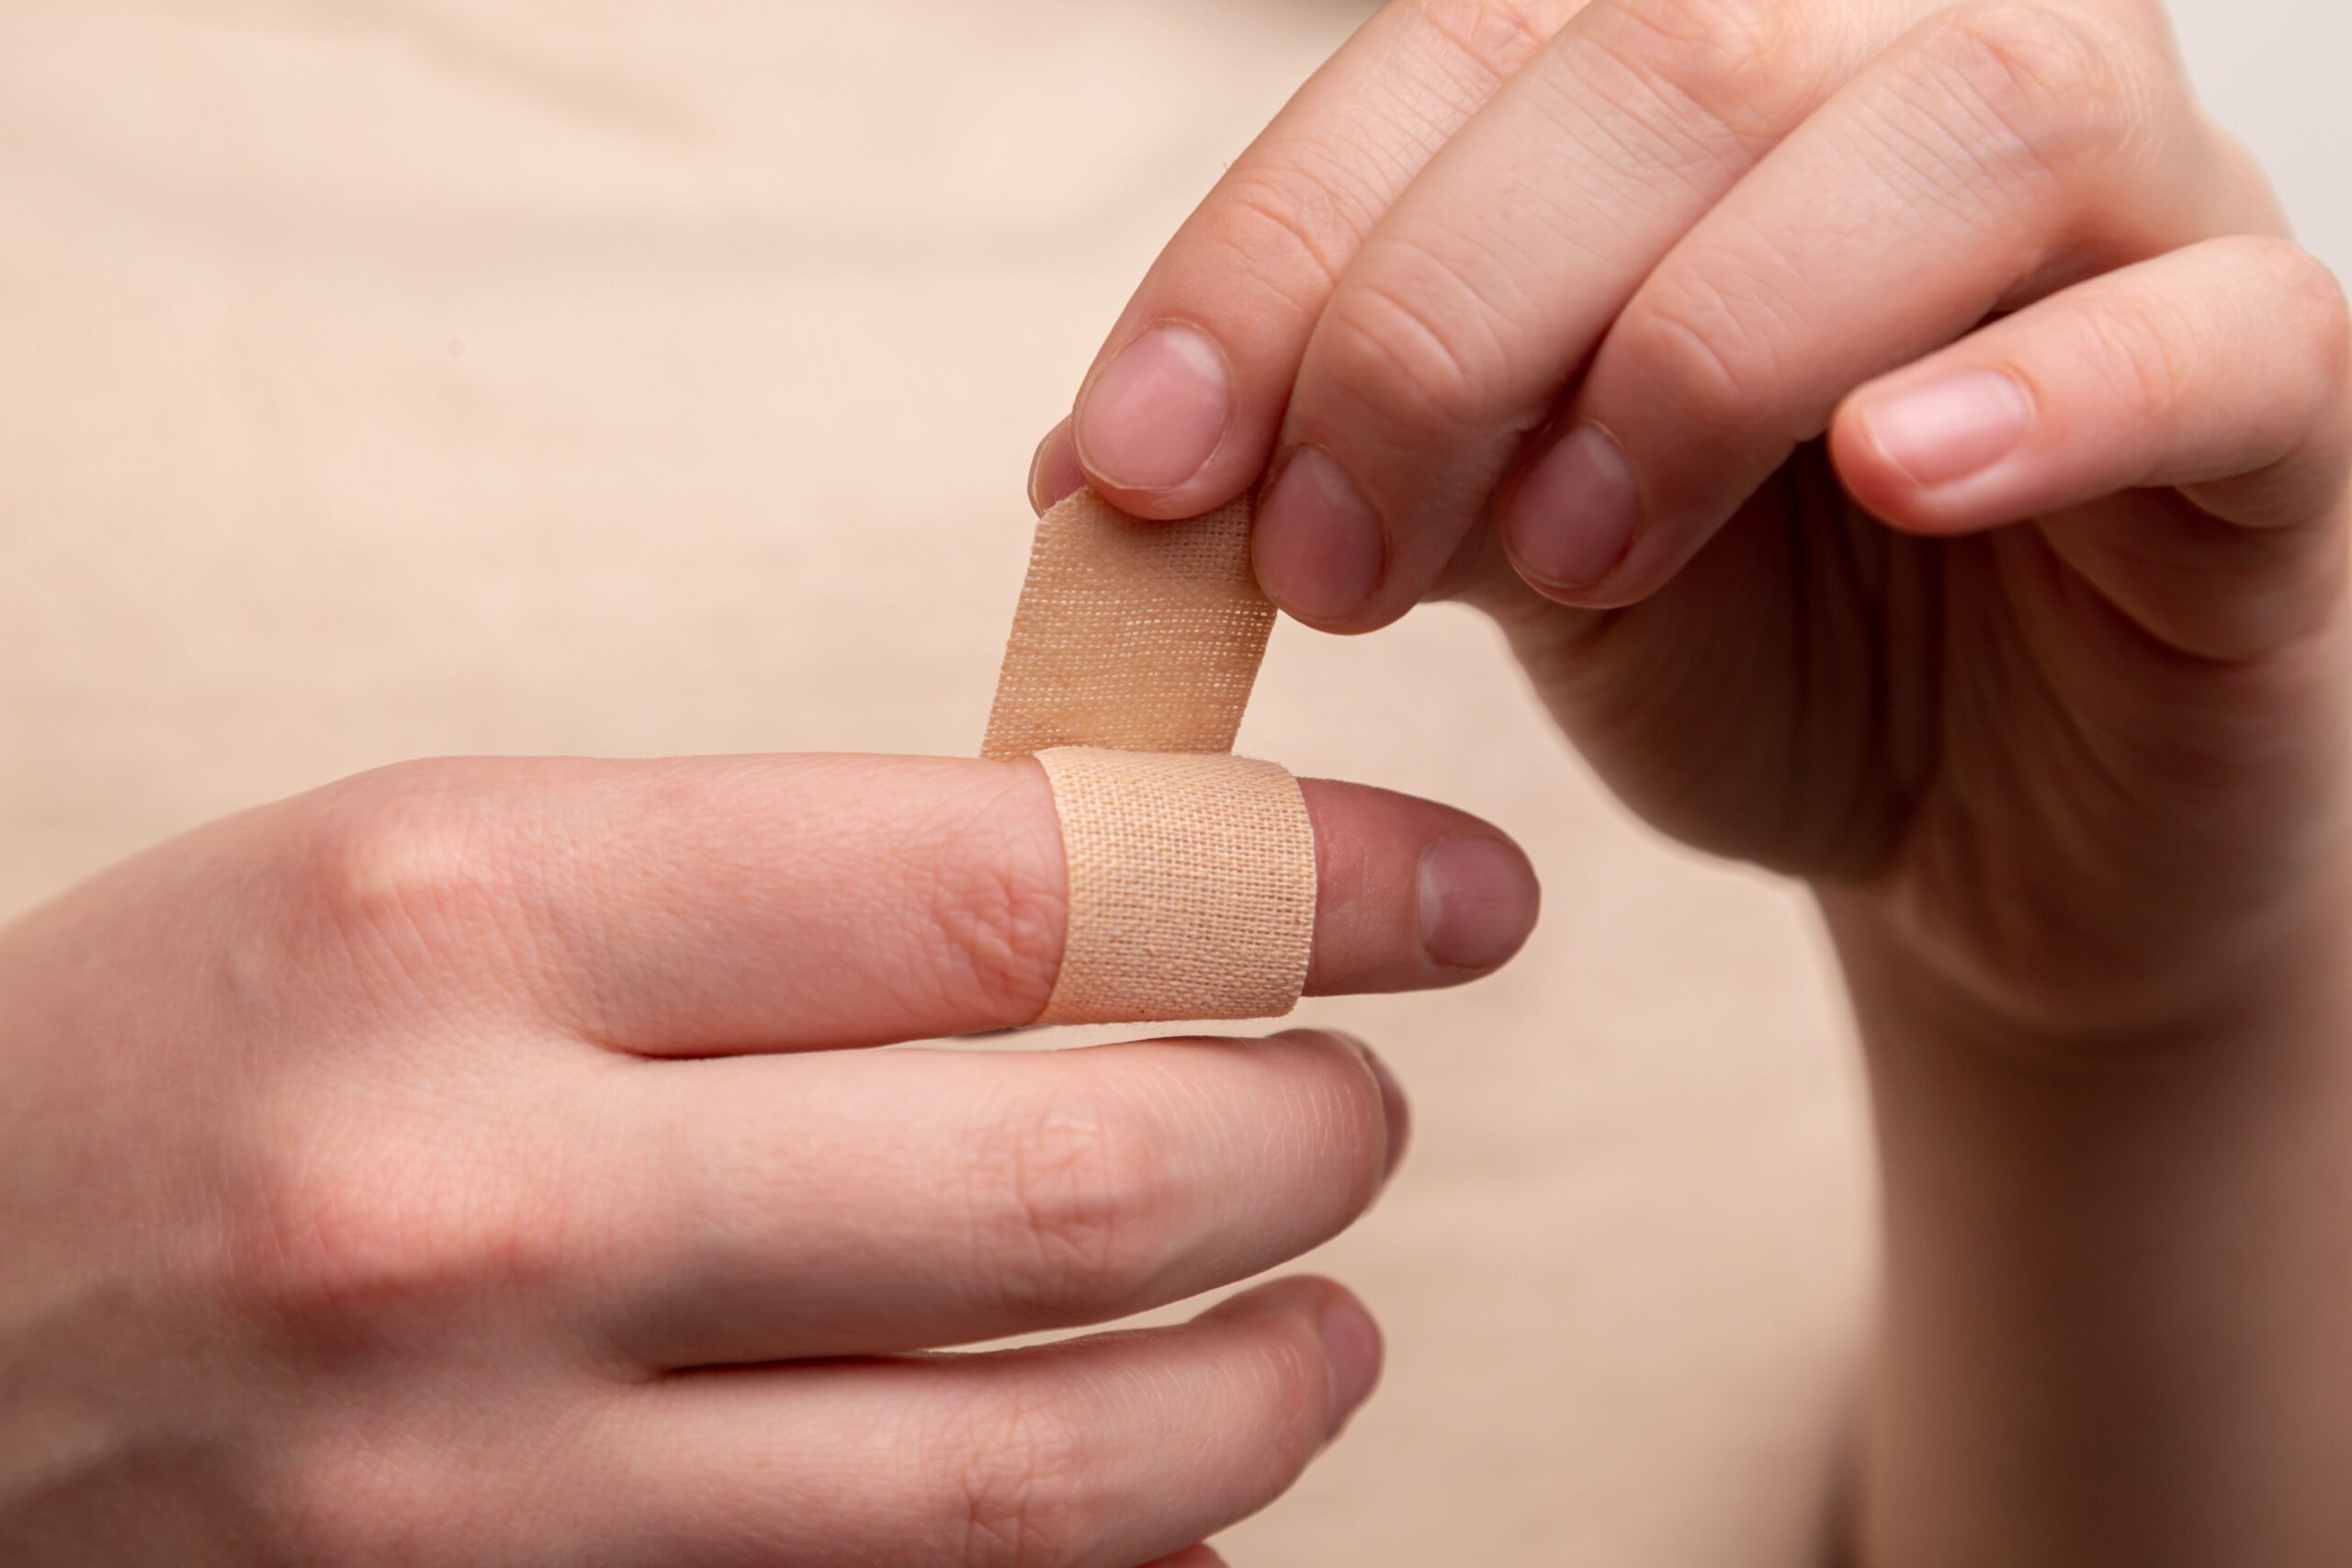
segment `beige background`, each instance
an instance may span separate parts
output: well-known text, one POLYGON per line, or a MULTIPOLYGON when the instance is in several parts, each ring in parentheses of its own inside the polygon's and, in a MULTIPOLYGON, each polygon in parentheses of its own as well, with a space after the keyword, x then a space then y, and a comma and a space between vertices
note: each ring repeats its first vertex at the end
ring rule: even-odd
MULTIPOLYGON (((1023 468, 1136 276, 1222 164, 1366 8, 1359 0, 920 0, 523 4, 522 0, 0 0, 0 916, 144 843, 213 815, 395 758, 449 752, 662 753, 808 749, 961 752, 975 748, 1025 546, 1023 468)), ((1462 804, 1517 832, 1547 877, 1546 924, 1510 975, 1456 996, 1308 1006, 1375 1039, 1417 1093, 1419 1144, 1403 1182, 1365 1224, 1315 1261, 1361 1287, 1392 1334, 1388 1385, 1343 1445, 1286 1501, 1227 1540, 1239 1564, 1473 1562, 1762 1568, 1812 1562, 1869 1276, 1866 1140, 1840 1011, 1802 904, 1759 877, 1696 862, 1630 826, 1550 733, 1482 623, 1442 609, 1351 644, 1281 630, 1244 749, 1462 804)), ((2202 0, 2184 28, 2219 107, 2274 159, 2323 253, 2352 260, 2330 69, 2346 24, 2202 0)))

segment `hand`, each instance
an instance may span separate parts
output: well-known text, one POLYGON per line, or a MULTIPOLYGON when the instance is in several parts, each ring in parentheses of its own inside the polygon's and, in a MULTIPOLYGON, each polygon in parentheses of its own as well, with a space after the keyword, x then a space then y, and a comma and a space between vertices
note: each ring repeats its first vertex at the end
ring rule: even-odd
POLYGON ((2195 108, 2156 6, 2132 0, 1599 0, 1588 4, 1402 0, 1379 12, 1296 96, 1176 236, 1141 286, 1033 472, 1040 502, 1087 479, 1129 511, 1181 518, 1243 491, 1269 469, 1254 553, 1263 585, 1295 616, 1337 632, 1374 628, 1430 595, 1468 596, 1498 615, 1560 722, 1634 809, 1687 841, 1809 877, 1826 889, 1850 964, 1892 965, 1935 1005, 2052 1046, 2153 1036, 2279 990, 2340 928, 2341 887, 2312 861, 2345 810, 2346 340, 2345 299, 2332 276, 2290 243, 2259 174, 2195 108))
MULTIPOLYGON (((118 868, 0 934, 0 1559, 28 1563, 749 1563, 1134 1564, 1182 1550, 1282 1491, 1372 1388, 1378 1331, 1338 1286, 1302 1278, 1248 1292, 1177 1328, 953 1357, 907 1352, 1111 1318, 1245 1278, 1316 1246, 1366 1208, 1403 1148, 1402 1100, 1362 1047, 1317 1032, 1033 1053, 852 1049, 1027 1022, 1051 989, 1062 942, 1062 851, 1049 791, 1035 764, 826 757, 648 763, 458 761, 392 768, 207 828, 118 868)), ((1522 857, 1489 828, 1443 808, 1363 788, 1306 784, 1322 870, 1311 989, 1444 986, 1502 962, 1532 922, 1536 892, 1522 857)))

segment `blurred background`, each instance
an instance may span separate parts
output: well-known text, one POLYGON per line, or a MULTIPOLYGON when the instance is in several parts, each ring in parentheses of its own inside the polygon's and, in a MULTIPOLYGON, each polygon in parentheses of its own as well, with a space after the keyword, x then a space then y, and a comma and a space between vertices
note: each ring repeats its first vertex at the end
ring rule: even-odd
MULTIPOLYGON (((973 750, 1027 547, 1024 468, 1136 278, 1222 167, 1370 7, 1363 0, 0 0, 0 919, 198 820, 401 757, 469 752, 632 755, 796 750, 973 750)), ((1364 1032, 1414 1092, 1417 1143, 1397 1187, 1363 1225, 1310 1262, 1357 1285, 1390 1332, 1386 1389, 1296 1493, 1223 1541, 1238 1564, 1470 1562, 1759 1568, 1815 1563, 1869 1303, 1868 1142, 1842 1010, 1804 903, 1767 879, 1673 851, 1626 819, 1559 743, 1483 622, 1443 606, 1355 642, 1281 628, 1242 748, 1315 773, 1423 793, 1490 817, 1530 847, 1548 885, 1544 928, 1508 975, 1453 996, 1307 1004, 1300 1019, 1364 1032)), ((2267 159, 2315 251, 2352 272, 2339 92, 2352 21, 2335 7, 2184 0, 2179 28, 2210 106, 2267 159)))

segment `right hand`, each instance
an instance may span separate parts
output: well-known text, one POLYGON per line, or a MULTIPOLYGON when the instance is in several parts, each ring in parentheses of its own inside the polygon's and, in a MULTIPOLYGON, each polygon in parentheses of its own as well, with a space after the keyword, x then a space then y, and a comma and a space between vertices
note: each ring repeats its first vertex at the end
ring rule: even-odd
MULTIPOLYGON (((1402 1148, 1402 1100, 1362 1047, 1317 1032, 1032 1053, 845 1049, 1024 1024, 1051 989, 1063 940, 1063 856, 1049 791, 1035 764, 837 757, 632 763, 463 761, 400 766, 213 825, 122 865, 0 933, 0 1559, 24 1563, 895 1564, 1132 1565, 1182 1551, 1279 1494, 1372 1388, 1380 1340, 1364 1310, 1334 1284, 1296 1279, 1242 1294, 1178 1328, 945 1357, 910 1352, 1115 1317, 1249 1277, 1322 1242, 1367 1207, 1402 1148)), ((1532 924, 1536 893, 1523 857, 1490 828, 1446 809, 1364 788, 1307 783, 1321 873, 1312 990, 1442 986, 1500 964, 1532 924)))

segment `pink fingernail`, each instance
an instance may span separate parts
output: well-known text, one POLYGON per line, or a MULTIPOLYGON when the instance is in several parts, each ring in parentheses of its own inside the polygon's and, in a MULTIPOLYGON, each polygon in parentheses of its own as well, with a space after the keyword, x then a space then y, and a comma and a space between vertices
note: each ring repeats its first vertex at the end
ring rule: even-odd
POLYGON ((1400 1083, 1381 1057, 1367 1046, 1363 1050, 1363 1056, 1381 1093, 1387 1138, 1383 1176, 1384 1181, 1392 1177, 1402 1162, 1410 1142, 1411 1118, 1409 1104, 1400 1083))
POLYGON ((1261 502, 1252 538, 1254 570, 1268 596, 1294 615, 1313 622, 1340 621, 1358 610, 1371 595, 1385 570, 1387 547, 1382 525, 1343 468, 1320 448, 1304 446, 1292 454, 1261 502))
POLYGON ((1231 377, 1222 352, 1213 341, 1193 327, 1171 322, 1154 327, 1128 345, 1097 378, 1087 392, 1076 423, 1077 446, 1087 468, 1117 488, 1142 491, 1169 490, 1193 478, 1209 461, 1231 420, 1234 402, 1231 377))
POLYGON ((1044 437, 1033 457, 1028 483, 1028 495, 1034 511, 1041 514, 1084 485, 1086 479, 1078 460, 1070 431, 1070 421, 1065 418, 1044 437))
POLYGON ((1363 1307, 1351 1296, 1334 1288, 1318 1313, 1317 1325, 1330 1377, 1329 1434, 1336 1435, 1368 1397, 1377 1382, 1383 1359, 1383 1345, 1379 1329, 1363 1307))
POLYGON ((2014 450, 2025 436, 2032 419, 2032 402, 2014 378, 1993 369, 1969 369, 1950 373, 1866 402, 1860 415, 1865 433, 1881 452, 1919 487, 1931 490, 1982 472, 2014 450))
POLYGON ((1640 502, 1633 467, 1616 440, 1600 426, 1583 423, 1555 444, 1526 474, 1510 500, 1503 531, 1511 555, 1524 572, 1544 584, 1580 588, 1600 582, 1614 570, 1630 548, 1640 523, 1640 502))
POLYGON ((1431 961, 1447 967, 1478 970, 1498 965, 1518 951, 1534 927, 1540 897, 1536 878, 1524 856, 1511 844, 1489 838, 1457 838, 1440 840, 1424 852, 1419 866, 1418 900, 1421 942, 1431 961))

